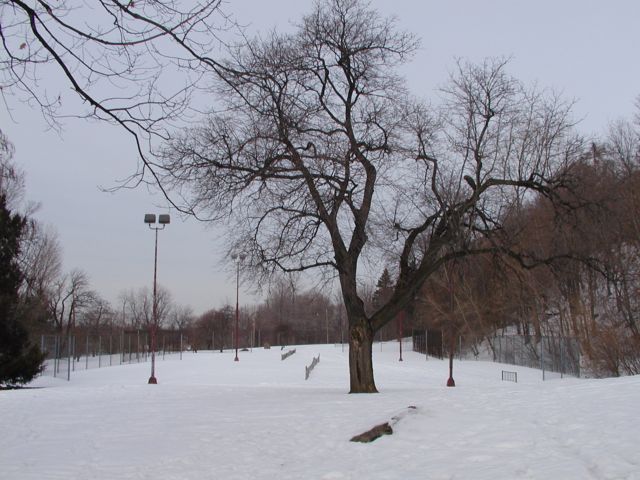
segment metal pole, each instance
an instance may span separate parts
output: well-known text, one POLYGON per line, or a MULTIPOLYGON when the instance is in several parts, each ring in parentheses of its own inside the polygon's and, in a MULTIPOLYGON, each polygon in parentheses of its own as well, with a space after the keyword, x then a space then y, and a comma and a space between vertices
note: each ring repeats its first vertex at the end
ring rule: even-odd
POLYGON ((88 368, 89 352, 89 335, 86 335, 86 339, 85 356, 85 370, 89 369, 88 368))
POLYGON ((157 380, 155 376, 155 358, 156 340, 157 318, 157 264, 158 232, 158 228, 155 228, 155 239, 154 262, 153 296, 153 313, 151 333, 151 375, 148 381, 149 384, 157 384, 157 380))
POLYGON ((55 350, 54 359, 54 379, 57 375, 58 362, 59 348, 59 336, 55 335, 54 348, 54 352, 55 350))
POLYGON ((540 358, 541 362, 542 378, 544 382, 545 380, 545 374, 544 355, 544 337, 541 337, 540 346, 540 358))
POLYGON ((67 375, 67 380, 70 381, 71 367, 72 358, 71 357, 72 352, 71 351, 71 338, 69 335, 67 343, 68 356, 67 375))
POLYGON ((101 341, 101 334, 99 337, 98 353, 99 363, 99 368, 101 368, 101 348, 102 350, 101 341))
POLYGON ((402 352, 402 345, 403 325, 403 321, 404 311, 403 311, 398 314, 397 322, 398 330, 399 352, 399 361, 401 362, 403 361, 402 352))
POLYGON ((124 329, 126 324, 125 311, 126 299, 127 298, 123 299, 122 318, 122 328, 121 332, 120 351, 121 351, 120 364, 122 364, 125 360, 124 339, 124 329))
POLYGON ((180 337, 180 360, 182 360, 183 342, 183 336, 181 332, 180 337))
POLYGON ((559 342, 560 354, 560 368, 561 378, 563 378, 564 372, 564 366, 563 347, 563 337, 561 337, 559 342))
MULTIPOLYGON (((45 336, 43 335, 41 335, 41 352, 44 353, 45 351, 45 336)), ((45 360, 45 366, 48 367, 48 362, 46 362, 48 359, 48 351, 45 360)))
POLYGON ((428 329, 425 329, 424 343, 425 355, 425 360, 428 361, 429 352, 428 351, 428 329))
POLYGON ((326 343, 328 346, 329 342, 329 329, 328 316, 327 307, 325 307, 325 314, 326 332, 326 343))
POLYGON ((238 343, 239 321, 239 262, 235 265, 237 266, 236 291, 236 308, 235 317, 236 315, 235 322, 235 356, 234 361, 239 361, 238 352, 238 343))

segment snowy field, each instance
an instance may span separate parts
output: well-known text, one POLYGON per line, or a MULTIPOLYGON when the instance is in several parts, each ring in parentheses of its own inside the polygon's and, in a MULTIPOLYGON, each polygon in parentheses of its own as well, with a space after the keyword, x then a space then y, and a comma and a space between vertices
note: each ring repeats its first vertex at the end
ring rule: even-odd
POLYGON ((395 345, 374 346, 376 380, 380 395, 348 395, 347 351, 338 346, 300 346, 295 354, 281 362, 279 348, 240 353, 240 362, 233 362, 233 354, 200 351, 157 361, 158 385, 147 385, 150 363, 144 363, 75 372, 71 381, 41 376, 33 385, 40 388, 0 392, 0 480, 89 479, 93 480, 166 479, 492 479, 640 479, 640 377, 600 380, 557 378, 543 382, 539 371, 469 360, 455 363, 456 388, 446 388, 447 363, 407 351, 401 364, 395 345), (402 418, 393 425, 394 433, 369 444, 351 443, 349 438, 399 414, 402 418), (319 353, 322 359, 306 382, 303 369, 319 353), (518 372, 518 383, 501 381, 501 369, 518 372))

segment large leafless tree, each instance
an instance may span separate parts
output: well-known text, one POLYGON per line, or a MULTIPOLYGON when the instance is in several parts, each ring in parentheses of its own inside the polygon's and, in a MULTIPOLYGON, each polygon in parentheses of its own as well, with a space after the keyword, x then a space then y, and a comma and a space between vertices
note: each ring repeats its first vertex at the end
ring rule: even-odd
POLYGON ((506 73, 505 62, 493 59, 477 66, 459 62, 436 109, 410 98, 397 69, 418 46, 415 37, 398 29, 393 20, 383 18, 359 0, 328 0, 318 2, 293 34, 274 34, 238 47, 220 72, 217 90, 225 105, 202 125, 168 142, 164 155, 166 178, 186 199, 186 209, 209 214, 210 220, 231 219, 232 251, 246 253, 253 266, 290 272, 318 269, 335 272, 339 280, 349 322, 350 392, 376 392, 372 361, 372 343, 375 332, 392 319, 407 305, 427 278, 451 258, 500 247, 491 240, 506 212, 527 199, 528 190, 549 195, 559 178, 557 174, 579 147, 571 135, 568 105, 552 94, 529 90, 506 73), (368 315, 358 288, 361 265, 366 257, 384 258, 398 276, 392 295, 373 313, 368 315))

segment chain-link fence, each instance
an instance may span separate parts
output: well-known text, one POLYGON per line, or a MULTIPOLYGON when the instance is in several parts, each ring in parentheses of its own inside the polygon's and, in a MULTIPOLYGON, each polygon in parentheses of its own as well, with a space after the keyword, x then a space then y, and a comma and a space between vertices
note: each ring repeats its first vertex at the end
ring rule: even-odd
MULTIPOLYGON (((149 333, 142 331, 123 331, 113 335, 41 335, 41 350, 46 353, 45 368, 42 375, 66 378, 70 380, 73 371, 149 361, 151 352, 149 333)), ((164 359, 166 355, 177 354, 182 358, 182 353, 187 345, 187 338, 180 333, 172 332, 160 332, 157 336, 156 359, 164 359)))
POLYGON ((420 353, 439 358, 443 358, 444 353, 443 346, 443 333, 439 330, 418 330, 414 329, 412 333, 413 350, 420 353))
POLYGON ((494 337, 484 342, 496 362, 518 365, 542 370, 544 379, 547 372, 559 373, 561 377, 566 374, 580 378, 580 345, 577 338, 553 336, 536 337, 520 335, 507 335, 494 337))
MULTIPOLYGON (((460 359, 466 359, 485 360, 540 369, 544 380, 550 371, 557 373, 561 376, 568 375, 580 377, 581 365, 580 345, 578 339, 570 337, 550 336, 537 337, 521 335, 506 335, 487 338, 481 340, 465 337, 455 337, 455 356, 460 359)), ((445 337, 444 333, 439 330, 413 330, 413 350, 433 357, 442 358, 448 357, 451 343, 445 337)))

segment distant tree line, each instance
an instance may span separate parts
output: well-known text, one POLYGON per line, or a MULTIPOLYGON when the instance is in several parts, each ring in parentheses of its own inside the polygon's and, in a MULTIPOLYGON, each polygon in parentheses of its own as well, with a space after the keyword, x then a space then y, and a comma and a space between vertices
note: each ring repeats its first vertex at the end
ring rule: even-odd
MULTIPOLYGON (((339 302, 320 292, 318 288, 301 289, 298 278, 294 276, 279 275, 272 280, 263 301, 255 305, 241 307, 239 311, 239 332, 238 339, 240 348, 278 346, 300 344, 338 343, 346 339, 346 326, 343 308, 339 302)), ((235 344, 235 307, 227 305, 217 309, 212 309, 197 317, 192 325, 190 338, 197 342, 198 348, 215 349, 233 348, 235 344)))

